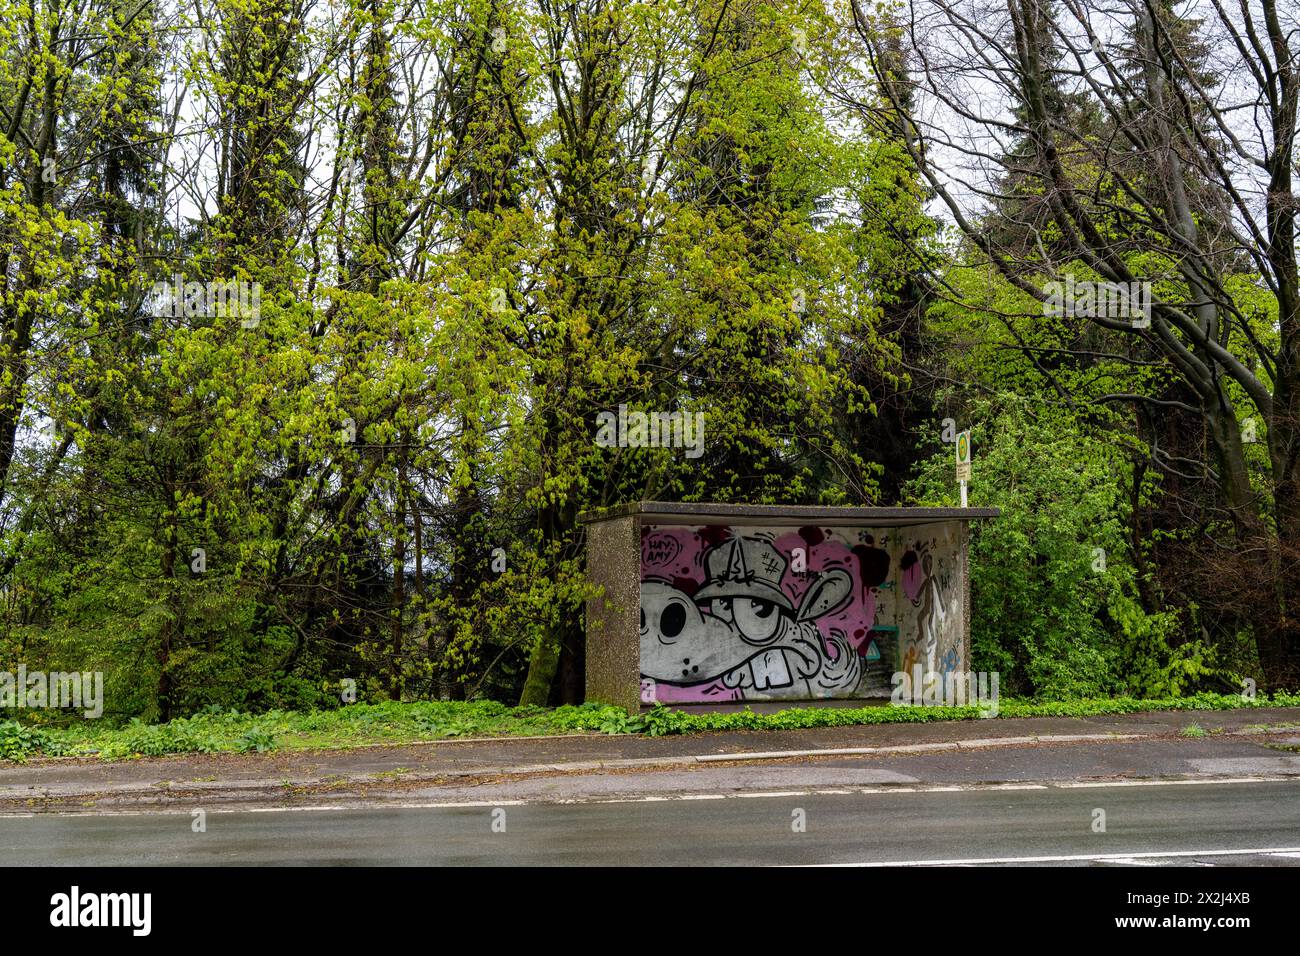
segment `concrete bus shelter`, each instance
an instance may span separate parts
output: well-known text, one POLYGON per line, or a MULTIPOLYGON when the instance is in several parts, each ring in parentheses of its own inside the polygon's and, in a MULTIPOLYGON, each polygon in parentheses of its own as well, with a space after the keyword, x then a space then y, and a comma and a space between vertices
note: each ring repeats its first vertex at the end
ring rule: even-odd
POLYGON ((775 506, 642 502, 585 514, 588 579, 604 591, 586 604, 586 699, 628 707, 785 701, 889 698, 894 672, 968 672, 970 610, 968 521, 999 516, 999 509, 775 506))

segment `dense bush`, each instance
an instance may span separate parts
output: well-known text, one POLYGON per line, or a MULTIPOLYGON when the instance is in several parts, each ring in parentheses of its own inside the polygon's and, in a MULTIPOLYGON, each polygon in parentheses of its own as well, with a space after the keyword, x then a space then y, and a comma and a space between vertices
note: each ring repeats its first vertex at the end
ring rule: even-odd
MULTIPOLYGON (((1176 613, 1169 611, 1147 612, 1139 599, 1134 543, 1128 532, 1130 502, 1123 492, 1132 467, 1122 449, 1094 438, 1062 416, 1033 416, 1015 407, 993 410, 972 429, 976 453, 970 492, 970 504, 1001 508, 1001 517, 971 524, 972 609, 972 670, 1000 672, 1004 694, 1054 700, 1100 696, 1171 697, 1194 689, 1222 688, 1236 682, 1213 668, 1214 650, 1186 633, 1176 613)), ((921 503, 954 505, 953 455, 949 447, 926 462, 910 490, 921 503)))

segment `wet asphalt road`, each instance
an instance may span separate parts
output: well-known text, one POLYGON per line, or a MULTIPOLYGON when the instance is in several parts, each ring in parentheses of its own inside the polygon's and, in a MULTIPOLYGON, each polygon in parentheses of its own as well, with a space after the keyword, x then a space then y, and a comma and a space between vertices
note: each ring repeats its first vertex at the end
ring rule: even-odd
POLYGON ((776 865, 945 862, 949 863, 1142 866, 1300 865, 1300 780, 1228 783, 1150 783, 1141 785, 1017 784, 1025 789, 966 787, 941 790, 712 794, 703 791, 684 799, 628 798, 612 802, 487 804, 474 806, 403 806, 212 811, 205 815, 206 832, 195 832, 192 812, 16 816, 0 818, 0 841, 10 862, 22 865, 503 865, 776 865), (1099 811, 1104 811, 1105 832, 1098 832, 1099 811))

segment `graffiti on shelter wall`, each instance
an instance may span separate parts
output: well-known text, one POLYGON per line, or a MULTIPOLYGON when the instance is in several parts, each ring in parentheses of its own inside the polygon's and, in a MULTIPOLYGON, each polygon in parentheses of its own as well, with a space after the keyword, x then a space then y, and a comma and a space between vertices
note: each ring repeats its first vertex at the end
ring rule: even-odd
POLYGON ((899 561, 898 574, 902 592, 907 601, 900 608, 900 634, 905 636, 900 642, 900 671, 910 674, 918 664, 924 673, 946 674, 959 669, 964 634, 957 562, 960 544, 953 526, 940 526, 932 536, 904 541, 904 549, 899 561))
POLYGON ((640 652, 643 700, 669 703, 845 697, 888 691, 885 670, 896 660, 896 627, 879 625, 893 620, 892 543, 880 532, 867 529, 703 527, 643 527, 640 652))

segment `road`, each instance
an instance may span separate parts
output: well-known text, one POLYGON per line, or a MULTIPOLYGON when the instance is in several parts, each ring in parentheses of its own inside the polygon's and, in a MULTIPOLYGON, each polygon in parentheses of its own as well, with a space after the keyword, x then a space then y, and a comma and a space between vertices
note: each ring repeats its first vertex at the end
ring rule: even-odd
POLYGON ((928 788, 850 788, 843 791, 693 793, 684 798, 640 797, 604 801, 402 805, 332 809, 326 806, 205 811, 205 832, 194 832, 195 819, 189 810, 135 813, 38 814, 0 818, 0 840, 10 861, 30 865, 362 865, 533 865, 713 865, 937 863, 1108 865, 1300 865, 1300 780, 1234 782, 1145 782, 1125 785, 1062 782, 928 788), (1097 832, 1098 810, 1104 811, 1105 832, 1097 832))

